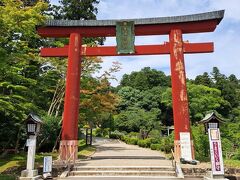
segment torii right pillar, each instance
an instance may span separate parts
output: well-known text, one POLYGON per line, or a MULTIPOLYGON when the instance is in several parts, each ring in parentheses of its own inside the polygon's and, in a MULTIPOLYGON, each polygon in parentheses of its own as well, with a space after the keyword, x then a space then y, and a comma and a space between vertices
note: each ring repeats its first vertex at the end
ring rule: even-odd
POLYGON ((189 156, 193 159, 194 159, 194 148, 191 134, 190 125, 189 110, 187 90, 186 81, 186 77, 184 61, 184 55, 183 42, 182 33, 181 29, 172 29, 170 32, 169 36, 170 42, 170 57, 171 71, 172 93, 173 114, 174 120, 174 147, 175 157, 178 162, 182 156, 182 154, 187 152, 181 152, 180 135, 180 133, 189 133, 190 139, 191 148, 190 146, 189 156))

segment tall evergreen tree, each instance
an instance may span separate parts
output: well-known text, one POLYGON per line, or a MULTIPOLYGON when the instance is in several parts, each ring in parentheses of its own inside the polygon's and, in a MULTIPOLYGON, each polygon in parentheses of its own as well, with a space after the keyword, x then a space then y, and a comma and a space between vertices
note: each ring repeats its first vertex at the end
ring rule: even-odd
POLYGON ((95 6, 96 5, 100 2, 97 0, 61 0, 59 1, 62 6, 61 10, 60 11, 62 20, 63 19, 81 20, 96 19, 97 9, 95 6))
POLYGON ((212 87, 213 86, 213 82, 211 78, 207 72, 204 72, 203 75, 200 75, 196 76, 195 80, 194 81, 195 84, 209 86, 207 87, 212 87))

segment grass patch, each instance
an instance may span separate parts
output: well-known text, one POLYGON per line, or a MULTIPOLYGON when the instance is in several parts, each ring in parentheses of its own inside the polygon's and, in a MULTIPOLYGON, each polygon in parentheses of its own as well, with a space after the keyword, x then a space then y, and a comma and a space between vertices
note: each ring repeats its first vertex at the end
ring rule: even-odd
POLYGON ((81 159, 85 159, 91 155, 96 151, 96 148, 95 147, 90 145, 86 145, 85 140, 83 139, 81 140, 79 140, 78 153, 78 158, 81 159))
POLYGON ((78 158, 81 159, 85 159, 91 155, 96 151, 96 148, 93 146, 86 146, 82 147, 78 153, 78 158))
MULTIPOLYGON (((5 171, 10 168, 16 168, 22 166, 26 166, 27 154, 25 151, 24 153, 14 154, 7 155, 6 157, 2 158, 1 157, 0 166, 0 173, 4 172, 5 171)), ((35 159, 35 166, 38 166, 43 164, 43 160, 44 156, 53 156, 53 159, 56 159, 58 155, 57 153, 38 153, 40 154, 36 154, 35 159)))
POLYGON ((0 165, 0 173, 4 172, 5 171, 10 168, 22 166, 25 164, 26 160, 26 153, 21 153, 17 154, 12 154, 5 156, 7 157, 1 158, 0 165))
MULTIPOLYGON (((24 167, 26 166, 27 154, 27 152, 22 152, 24 153, 15 154, 11 154, 7 155, 3 158, 1 158, 0 163, 0 174, 4 172, 9 169, 13 168, 17 168, 21 166, 24 167)), ((96 149, 94 146, 88 146, 85 144, 85 140, 80 140, 79 142, 79 146, 78 151, 79 149, 78 156, 81 159, 85 159, 94 153, 96 149)), ((54 161, 57 158, 59 154, 57 153, 37 153, 35 157, 35 167, 37 167, 41 165, 43 165, 43 160, 44 156, 52 156, 54 161)), ((1 180, 5 178, 7 180, 8 180, 7 178, 11 178, 15 176, 6 176, 6 177, 2 175, 0 178, 1 180)))
POLYGON ((229 160, 224 160, 224 165, 228 167, 236 168, 240 168, 240 160, 231 160, 227 159, 229 160))
POLYGON ((4 175, 0 174, 0 179, 3 180, 15 180, 17 178, 15 176, 11 175, 4 175))
POLYGON ((24 161, 20 161, 12 160, 14 161, 10 161, 1 166, 0 167, 0 173, 4 172, 5 171, 10 168, 16 167, 20 167, 20 166, 24 165, 24 161))

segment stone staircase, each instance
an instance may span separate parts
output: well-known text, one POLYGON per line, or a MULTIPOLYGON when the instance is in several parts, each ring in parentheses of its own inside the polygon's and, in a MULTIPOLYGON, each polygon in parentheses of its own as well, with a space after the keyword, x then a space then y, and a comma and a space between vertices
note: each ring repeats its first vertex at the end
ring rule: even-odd
POLYGON ((149 179, 151 178, 158 179, 177 179, 174 169, 170 166, 104 166, 100 167, 94 166, 75 166, 71 172, 69 174, 68 178, 80 178, 88 178, 92 177, 97 178, 110 177, 112 178, 117 177, 125 177, 123 178, 133 177, 149 179))
POLYGON ((165 158, 165 156, 158 151, 154 151, 145 148, 141 148, 137 146, 131 145, 126 144, 118 140, 105 139, 97 138, 94 142, 97 149, 95 153, 87 159, 83 160, 76 160, 75 165, 67 175, 66 180, 74 179, 89 180, 129 180, 163 179, 172 180, 178 179, 175 173, 175 169, 172 165, 172 161, 165 158))

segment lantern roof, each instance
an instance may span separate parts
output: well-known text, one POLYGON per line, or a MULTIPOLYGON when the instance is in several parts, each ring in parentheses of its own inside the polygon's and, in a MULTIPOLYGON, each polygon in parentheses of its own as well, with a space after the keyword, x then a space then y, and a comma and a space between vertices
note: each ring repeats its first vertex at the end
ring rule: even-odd
POLYGON ((31 113, 30 113, 27 118, 26 121, 30 121, 30 120, 35 122, 38 123, 42 124, 43 123, 39 116, 35 115, 37 114, 31 113))
POLYGON ((206 116, 200 121, 199 122, 199 123, 203 123, 203 124, 214 121, 225 122, 223 119, 218 116, 217 116, 215 112, 213 112, 206 114, 206 116))

